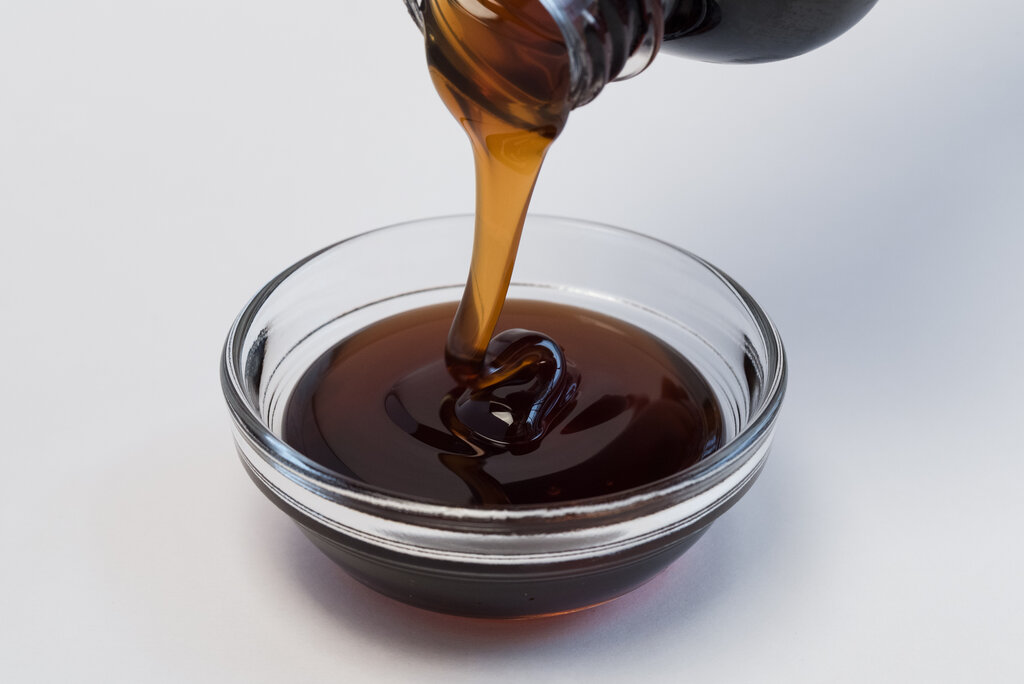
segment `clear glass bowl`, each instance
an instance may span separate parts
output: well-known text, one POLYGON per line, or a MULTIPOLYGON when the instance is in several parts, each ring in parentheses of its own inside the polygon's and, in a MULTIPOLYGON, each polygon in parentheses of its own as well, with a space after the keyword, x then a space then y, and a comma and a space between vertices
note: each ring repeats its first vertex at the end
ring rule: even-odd
POLYGON ((402 498, 322 468, 280 440, 286 402, 306 369, 325 351, 373 322, 414 308, 460 299, 469 262, 474 220, 468 215, 416 221, 372 231, 335 244, 302 260, 273 279, 247 305, 230 330, 222 359, 221 378, 241 461, 260 490, 298 523, 303 532, 324 552, 358 580, 389 597, 431 610, 475 617, 521 617, 561 613, 600 604, 638 587, 678 557, 751 486, 766 460, 786 383, 786 362, 779 334, 755 301, 730 278, 700 258, 660 241, 622 229, 567 219, 532 216, 527 221, 509 297, 553 301, 618 317, 655 335, 689 359, 713 388, 724 416, 725 446, 695 465, 666 479, 613 495, 550 505, 492 507, 450 506, 402 498))

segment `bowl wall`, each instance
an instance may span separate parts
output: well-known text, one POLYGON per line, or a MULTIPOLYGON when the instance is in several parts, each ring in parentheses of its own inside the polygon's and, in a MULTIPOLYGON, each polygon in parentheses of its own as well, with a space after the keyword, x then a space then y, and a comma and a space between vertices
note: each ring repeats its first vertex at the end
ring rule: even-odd
POLYGON ((404 499, 326 470, 279 440, 288 399, 305 370, 330 347, 376 321, 414 308, 460 299, 468 266, 473 228, 470 216, 417 221, 366 233, 312 255, 275 278, 246 307, 229 333, 222 365, 222 380, 243 465, 263 492, 298 522, 309 538, 357 579, 393 598, 433 610, 484 617, 517 617, 564 612, 607 601, 643 583, 686 550, 750 486, 766 459, 785 385, 785 358, 777 332, 755 302, 735 282, 702 260, 667 244, 627 231, 578 221, 532 216, 527 222, 509 296, 567 304, 620 318, 661 339, 691 361, 712 387, 725 419, 726 445, 700 463, 670 478, 614 495, 549 506, 457 507, 404 499))

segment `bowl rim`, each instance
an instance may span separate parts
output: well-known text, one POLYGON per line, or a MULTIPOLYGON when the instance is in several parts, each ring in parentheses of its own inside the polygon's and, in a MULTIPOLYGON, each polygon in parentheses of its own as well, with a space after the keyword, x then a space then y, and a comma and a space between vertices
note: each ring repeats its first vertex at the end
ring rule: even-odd
POLYGON ((687 499, 706 491, 738 470, 770 433, 780 411, 787 384, 788 365, 780 334, 758 303, 735 280, 709 262, 687 250, 662 239, 638 231, 589 220, 531 213, 527 221, 555 221, 588 231, 608 232, 654 244, 690 259, 719 279, 742 305, 762 334, 767 354, 763 381, 764 399, 737 434, 722 447, 689 468, 650 483, 611 494, 552 504, 513 504, 489 506, 466 506, 440 503, 398 495, 329 470, 312 461, 274 435, 246 397, 245 387, 237 371, 244 339, 258 312, 279 286, 295 272, 326 253, 353 242, 424 223, 472 220, 473 214, 452 214, 404 221, 361 232, 314 251, 278 273, 249 300, 230 327, 220 360, 220 378, 225 401, 238 429, 272 467, 297 484, 329 501, 365 510, 389 511, 405 520, 451 520, 467 524, 573 520, 635 514, 639 510, 687 499))

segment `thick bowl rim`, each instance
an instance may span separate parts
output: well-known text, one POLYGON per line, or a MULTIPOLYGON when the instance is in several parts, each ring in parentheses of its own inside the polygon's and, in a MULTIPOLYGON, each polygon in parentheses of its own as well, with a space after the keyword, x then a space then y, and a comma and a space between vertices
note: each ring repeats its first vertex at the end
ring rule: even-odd
POLYGON ((326 469, 305 457, 272 433, 249 402, 237 371, 243 340, 259 310, 288 277, 323 254, 353 242, 414 225, 435 222, 472 220, 472 214, 454 214, 416 219, 383 226, 342 239, 304 257, 276 275, 251 298, 230 327, 221 357, 220 372, 223 395, 237 427, 271 465, 302 487, 336 503, 398 513, 405 519, 458 520, 467 524, 498 522, 508 524, 518 520, 605 518, 647 507, 664 499, 667 505, 705 491, 737 470, 770 433, 778 415, 786 389, 788 366, 780 334, 758 303, 731 277, 699 256, 669 242, 633 230, 589 220, 530 213, 529 219, 566 223, 587 231, 609 232, 652 243, 690 259, 719 279, 740 301, 764 337, 766 352, 764 398, 737 435, 713 454, 681 472, 646 485, 603 496, 551 504, 517 504, 485 507, 451 505, 398 496, 326 469))

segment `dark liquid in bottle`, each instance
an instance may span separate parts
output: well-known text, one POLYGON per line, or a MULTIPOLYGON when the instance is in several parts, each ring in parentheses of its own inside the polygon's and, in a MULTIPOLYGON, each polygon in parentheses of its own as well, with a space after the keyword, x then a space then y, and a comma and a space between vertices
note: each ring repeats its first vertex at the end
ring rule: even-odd
MULTIPOLYGON (((474 434, 467 439, 449 430, 449 412, 466 389, 454 381, 440 352, 454 312, 454 305, 438 305, 410 311, 372 325, 325 353, 305 374, 287 405, 283 439, 308 457, 328 469, 401 496, 454 505, 542 504, 602 496, 653 482, 688 468, 721 445, 724 435, 722 414, 709 386, 689 362, 659 340, 636 327, 616 319, 579 308, 528 300, 509 300, 499 320, 503 328, 543 330, 560 344, 580 380, 572 399, 558 409, 541 440, 506 444, 474 434)), ((490 415, 477 417, 478 422, 504 426, 522 388, 512 385, 496 393, 490 415)))

